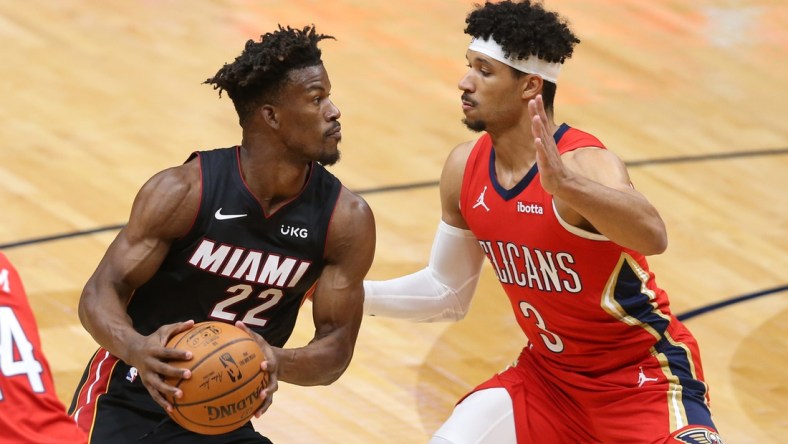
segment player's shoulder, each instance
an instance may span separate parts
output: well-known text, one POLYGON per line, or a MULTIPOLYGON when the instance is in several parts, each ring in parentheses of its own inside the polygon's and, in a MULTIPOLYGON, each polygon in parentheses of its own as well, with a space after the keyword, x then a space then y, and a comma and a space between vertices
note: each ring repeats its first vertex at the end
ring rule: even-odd
POLYGON ((478 139, 473 139, 462 142, 456 145, 450 152, 444 164, 444 175, 446 172, 453 173, 462 172, 474 148, 482 138, 478 139))
POLYGON ((376 233, 374 216, 371 208, 362 196, 342 186, 330 221, 326 248, 328 260, 346 263, 348 260, 353 263, 360 261, 365 263, 365 271, 369 269, 374 253, 376 233))
POLYGON ((559 141, 559 149, 565 147, 568 149, 584 146, 601 148, 605 149, 605 145, 594 135, 584 130, 563 123, 558 128, 555 135, 559 141))
POLYGON ((365 199, 359 194, 349 189, 342 184, 337 200, 335 211, 339 217, 345 216, 355 218, 370 219, 372 216, 372 212, 371 208, 365 199))
POLYGON ((141 188, 134 200, 128 226, 137 228, 147 232, 157 233, 164 238, 174 238, 182 236, 194 221, 200 205, 202 188, 199 163, 189 162, 184 164, 164 169, 153 175, 141 188))
POLYGON ((193 159, 183 164, 166 168, 156 173, 148 179, 141 189, 141 194, 150 194, 163 196, 180 195, 186 195, 195 188, 199 189, 201 182, 201 174, 199 161, 193 159))
POLYGON ((450 153, 450 157, 454 156, 467 158, 470 153, 476 145, 477 145, 487 137, 486 135, 479 138, 467 140, 462 142, 458 144, 452 149, 450 153))
POLYGON ((563 124, 559 126, 556 135, 558 142, 558 148, 565 163, 591 164, 605 163, 610 164, 619 164, 620 160, 616 154, 610 150, 594 135, 586 131, 563 124))

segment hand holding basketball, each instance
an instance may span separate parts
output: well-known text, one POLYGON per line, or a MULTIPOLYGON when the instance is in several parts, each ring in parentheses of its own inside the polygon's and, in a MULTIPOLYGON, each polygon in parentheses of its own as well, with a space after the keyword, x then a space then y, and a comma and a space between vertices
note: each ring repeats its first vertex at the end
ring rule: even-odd
POLYGON ((165 394, 172 408, 168 413, 175 422, 187 429, 197 433, 212 435, 229 432, 242 426, 254 415, 258 414, 266 403, 270 405, 269 397, 264 390, 269 384, 268 371, 262 369, 266 358, 256 339, 245 329, 219 322, 201 322, 190 329, 173 336, 167 343, 168 348, 191 351, 192 359, 185 361, 172 361, 170 365, 188 370, 191 374, 189 378, 167 377, 164 382, 179 389, 182 393, 181 397, 165 394))
POLYGON ((175 397, 179 391, 176 387, 169 385, 163 380, 167 377, 189 378, 189 371, 168 364, 180 360, 191 360, 191 352, 184 350, 166 349, 165 345, 169 338, 193 327, 194 321, 188 321, 164 325, 148 336, 140 336, 134 340, 130 341, 128 354, 124 360, 130 365, 136 368, 143 384, 153 399, 166 410, 172 407, 164 397, 175 397))
POLYGON ((262 406, 254 416, 258 418, 268 410, 273 401, 273 395, 278 389, 278 362, 272 347, 259 335, 251 330, 242 322, 238 321, 235 326, 240 328, 256 339, 258 344, 264 352, 266 358, 262 365, 263 370, 268 373, 268 381, 263 393, 265 398, 262 406))

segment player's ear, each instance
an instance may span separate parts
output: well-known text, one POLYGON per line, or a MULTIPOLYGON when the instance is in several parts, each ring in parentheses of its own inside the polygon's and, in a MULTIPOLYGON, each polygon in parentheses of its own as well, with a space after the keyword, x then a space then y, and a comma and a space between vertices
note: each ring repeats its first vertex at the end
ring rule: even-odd
POLYGON ((280 125, 279 115, 275 107, 271 105, 264 105, 258 111, 261 115, 267 124, 274 129, 278 129, 280 125))
POLYGON ((542 92, 543 88, 544 81, 541 76, 532 74, 526 74, 523 79, 521 93, 521 98, 526 101, 532 99, 542 92))

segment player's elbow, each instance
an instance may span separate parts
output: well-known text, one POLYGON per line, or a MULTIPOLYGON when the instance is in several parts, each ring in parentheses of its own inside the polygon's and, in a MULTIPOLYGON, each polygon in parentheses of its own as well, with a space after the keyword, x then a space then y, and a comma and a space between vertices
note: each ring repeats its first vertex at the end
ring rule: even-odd
POLYGON ((451 298, 450 310, 448 310, 448 320, 453 321, 459 321, 465 318, 469 311, 472 299, 475 292, 479 277, 479 273, 477 273, 456 289, 453 289, 447 297, 451 298))
POLYGON ((666 251, 668 244, 667 234, 664 229, 662 230, 655 230, 649 235, 642 238, 641 244, 637 250, 637 251, 646 256, 661 254, 666 251))
POLYGON ((469 307, 463 307, 463 309, 457 312, 452 320, 455 321, 459 321, 464 319, 467 315, 469 311, 469 307))
POLYGON ((653 232, 650 238, 651 240, 651 252, 648 254, 655 255, 660 254, 666 251, 668 244, 668 240, 667 231, 665 226, 661 219, 659 219, 659 223, 653 228, 653 232))
POLYGON ((469 310, 468 309, 469 307, 461 305, 457 305, 452 309, 446 310, 442 315, 439 320, 444 321, 451 322, 455 322, 463 320, 466 316, 469 310))
POLYGON ((319 385, 327 386, 332 384, 338 380, 344 372, 347 367, 343 367, 337 371, 330 372, 326 372, 324 380, 321 380, 319 385))
POLYGON ((668 245, 668 241, 667 237, 665 233, 663 233, 655 243, 653 253, 650 253, 654 255, 655 255, 663 253, 666 251, 668 245))
POLYGON ((330 366, 324 373, 319 385, 329 385, 337 381, 342 376, 349 366, 353 353, 352 348, 349 352, 343 353, 336 362, 335 365, 330 366))
POLYGON ((666 251, 668 244, 667 232, 665 224, 659 215, 655 213, 644 217, 637 223, 630 227, 627 237, 629 238, 629 248, 634 250, 645 256, 656 255, 660 254, 666 251))
POLYGON ((470 303, 470 297, 465 298, 461 297, 462 291, 444 287, 445 289, 441 295, 432 301, 434 303, 430 310, 422 310, 417 317, 412 317, 410 320, 414 322, 426 323, 441 322, 455 322, 464 319, 468 311, 470 303))
POLYGON ((92 293, 87 286, 83 291, 83 292, 79 300, 77 310, 79 319, 82 325, 90 332, 91 309, 95 304, 91 303, 92 293))

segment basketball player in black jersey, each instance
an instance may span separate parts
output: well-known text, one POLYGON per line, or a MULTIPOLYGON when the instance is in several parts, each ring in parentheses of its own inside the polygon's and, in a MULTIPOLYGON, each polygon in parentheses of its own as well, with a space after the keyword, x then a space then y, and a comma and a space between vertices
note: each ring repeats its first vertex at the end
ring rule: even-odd
POLYGON ((180 390, 163 382, 164 376, 189 377, 189 372, 169 365, 168 361, 190 359, 189 353, 164 347, 170 337, 206 319, 231 323, 253 330, 264 351, 271 382, 262 394, 267 398, 257 417, 269 408, 278 380, 300 385, 328 385, 337 379, 349 365, 362 317, 363 295, 362 281, 374 256, 375 232, 372 211, 361 197, 347 190, 324 166, 339 160, 340 112, 329 98, 331 84, 321 60, 320 40, 333 37, 316 33, 314 26, 297 29, 280 27, 257 41, 248 41, 242 54, 205 82, 232 98, 242 129, 241 146, 193 153, 184 164, 155 174, 136 195, 128 224, 121 230, 85 287, 78 306, 81 321, 101 347, 89 362, 69 412, 91 436, 91 443, 271 443, 253 429, 251 422, 231 433, 211 436, 188 432, 170 420, 164 409, 172 409, 164 395, 181 396, 180 390), (301 348, 282 349, 293 330, 300 305, 311 296, 316 336, 301 348))

